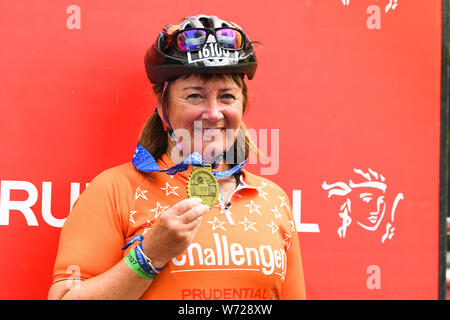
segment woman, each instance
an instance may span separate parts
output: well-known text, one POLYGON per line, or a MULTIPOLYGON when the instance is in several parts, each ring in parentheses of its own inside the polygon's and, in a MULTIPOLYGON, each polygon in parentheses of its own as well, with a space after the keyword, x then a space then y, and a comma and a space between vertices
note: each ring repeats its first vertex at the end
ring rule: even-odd
POLYGON ((247 172, 243 167, 252 147, 242 119, 247 101, 247 90, 243 74, 252 80, 257 64, 251 42, 239 26, 213 16, 199 15, 186 18, 178 24, 165 27, 152 47, 148 50, 145 60, 148 75, 158 99, 158 106, 144 128, 132 162, 106 171, 96 177, 78 199, 62 230, 55 266, 53 284, 48 294, 51 299, 304 299, 305 292, 299 244, 286 194, 272 182, 247 172))

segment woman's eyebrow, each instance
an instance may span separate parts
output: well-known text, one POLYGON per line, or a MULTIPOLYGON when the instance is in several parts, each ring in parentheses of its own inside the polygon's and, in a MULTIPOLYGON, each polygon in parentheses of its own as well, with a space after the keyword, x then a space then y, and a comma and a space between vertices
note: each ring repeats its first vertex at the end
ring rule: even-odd
MULTIPOLYGON (((191 86, 183 88, 184 92, 186 90, 197 90, 201 91, 206 89, 205 88, 200 86, 191 86)), ((226 91, 230 91, 237 90, 237 88, 229 87, 225 87, 227 88, 222 88, 217 91, 223 92, 226 91)))
POLYGON ((204 90, 204 88, 199 86, 188 86, 190 87, 186 87, 182 90, 204 90))
POLYGON ((233 91, 237 90, 237 88, 229 87, 225 88, 219 89, 220 92, 229 91, 233 91))

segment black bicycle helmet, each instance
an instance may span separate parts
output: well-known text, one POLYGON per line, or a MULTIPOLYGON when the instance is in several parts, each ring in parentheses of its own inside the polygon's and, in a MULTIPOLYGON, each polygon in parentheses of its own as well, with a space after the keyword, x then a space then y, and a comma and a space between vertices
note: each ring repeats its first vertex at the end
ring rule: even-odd
POLYGON ((254 49, 249 38, 237 24, 222 20, 215 16, 201 15, 185 17, 180 23, 167 25, 159 35, 156 41, 148 50, 145 56, 145 64, 147 75, 151 83, 162 83, 174 77, 184 75, 200 73, 235 73, 246 74, 248 79, 252 79, 255 73, 257 67, 257 63, 254 49), (207 33, 208 39, 203 47, 199 50, 183 51, 178 48, 175 36, 184 30, 193 29, 214 30, 218 28, 230 28, 238 30, 243 35, 243 43, 241 47, 232 51, 223 48, 213 47, 217 39, 213 34, 207 33))

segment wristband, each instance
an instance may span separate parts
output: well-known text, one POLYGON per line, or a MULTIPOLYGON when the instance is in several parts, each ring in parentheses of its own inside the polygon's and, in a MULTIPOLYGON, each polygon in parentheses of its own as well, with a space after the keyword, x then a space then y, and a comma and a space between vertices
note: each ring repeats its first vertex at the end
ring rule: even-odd
POLYGON ((135 251, 134 249, 131 249, 128 253, 125 258, 125 260, 128 266, 136 273, 142 277, 148 280, 152 280, 154 279, 156 275, 155 274, 151 274, 145 271, 140 265, 136 256, 135 251))
POLYGON ((144 238, 140 233, 129 240, 126 244, 122 249, 123 250, 124 250, 137 241, 139 242, 139 245, 134 247, 135 248, 129 251, 134 251, 134 258, 137 262, 139 266, 142 270, 148 274, 152 275, 156 275, 159 274, 162 269, 163 268, 158 268, 154 267, 152 262, 150 258, 148 258, 145 254, 142 246, 142 242, 144 238))
POLYGON ((148 270, 149 273, 152 274, 159 274, 162 269, 163 268, 158 268, 154 267, 151 259, 145 255, 142 245, 142 243, 141 243, 135 248, 136 252, 136 257, 141 256, 145 262, 145 264, 148 269, 148 267, 152 270, 148 270))

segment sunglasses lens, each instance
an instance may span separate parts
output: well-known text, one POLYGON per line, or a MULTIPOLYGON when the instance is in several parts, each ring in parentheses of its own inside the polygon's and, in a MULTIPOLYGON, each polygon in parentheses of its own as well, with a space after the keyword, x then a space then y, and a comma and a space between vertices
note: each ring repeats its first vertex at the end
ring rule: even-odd
POLYGON ((219 43, 223 48, 228 49, 239 49, 241 48, 243 43, 242 34, 236 30, 227 28, 223 28, 225 29, 220 29, 216 31, 216 36, 219 43))
POLYGON ((178 47, 182 50, 190 51, 191 50, 196 50, 200 49, 205 42, 206 41, 207 33, 206 31, 202 30, 194 29, 190 29, 192 30, 187 30, 181 33, 177 36, 177 43, 178 47))

